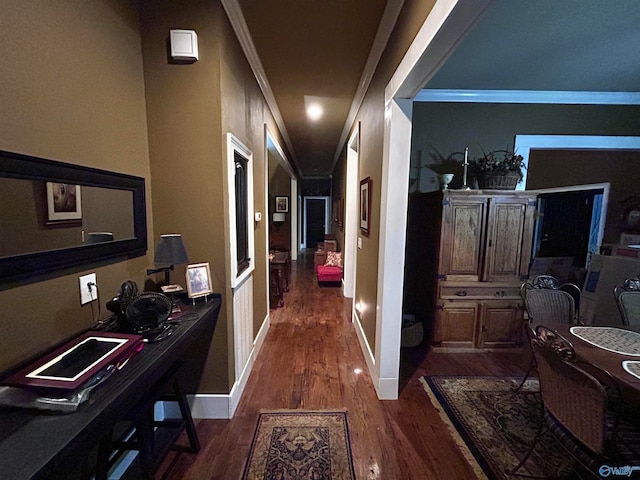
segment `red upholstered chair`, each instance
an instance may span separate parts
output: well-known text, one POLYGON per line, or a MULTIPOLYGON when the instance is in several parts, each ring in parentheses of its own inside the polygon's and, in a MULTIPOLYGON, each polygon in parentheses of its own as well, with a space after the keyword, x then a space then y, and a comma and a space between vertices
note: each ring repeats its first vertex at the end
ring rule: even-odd
POLYGON ((326 258, 325 263, 316 265, 316 270, 318 282, 341 282, 342 278, 342 252, 328 251, 326 254, 326 258))

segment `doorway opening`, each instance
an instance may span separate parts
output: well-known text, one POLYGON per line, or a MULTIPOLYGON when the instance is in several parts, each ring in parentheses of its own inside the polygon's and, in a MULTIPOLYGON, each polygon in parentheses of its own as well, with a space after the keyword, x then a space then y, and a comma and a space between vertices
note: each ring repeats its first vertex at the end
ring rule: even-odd
POLYGON ((308 248, 315 249, 318 243, 324 241, 324 235, 329 232, 327 229, 329 225, 329 205, 330 197, 310 196, 312 197, 304 197, 304 208, 303 215, 304 235, 302 248, 308 248))

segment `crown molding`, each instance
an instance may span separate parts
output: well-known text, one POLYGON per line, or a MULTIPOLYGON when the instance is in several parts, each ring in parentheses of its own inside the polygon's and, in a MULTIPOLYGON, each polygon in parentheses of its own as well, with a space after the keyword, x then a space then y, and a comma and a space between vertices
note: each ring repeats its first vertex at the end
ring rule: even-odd
POLYGON ((640 105, 640 92, 601 92, 579 91, 542 91, 520 90, 460 90, 438 89, 422 89, 414 98, 414 102, 445 102, 468 103, 515 103, 538 104, 579 104, 602 105, 640 105))
POLYGON ((288 148, 292 158, 296 158, 295 152, 279 108, 256 49, 240 6, 237 0, 220 0, 228 17, 258 84, 264 96, 268 106, 280 131, 282 137, 288 148))

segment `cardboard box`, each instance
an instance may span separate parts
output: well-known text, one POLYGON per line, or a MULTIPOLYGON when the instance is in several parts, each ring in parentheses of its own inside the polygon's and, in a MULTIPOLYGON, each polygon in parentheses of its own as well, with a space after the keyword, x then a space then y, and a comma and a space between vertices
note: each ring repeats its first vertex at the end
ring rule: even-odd
POLYGON ((613 256, 593 255, 587 273, 580 300, 580 318, 586 325, 620 325, 622 321, 613 292, 614 287, 622 283, 625 279, 640 276, 640 259, 620 256, 613 256))
POLYGON ((640 244, 640 236, 639 234, 635 234, 623 233, 624 234, 621 234, 619 245, 626 246, 632 244, 640 244))

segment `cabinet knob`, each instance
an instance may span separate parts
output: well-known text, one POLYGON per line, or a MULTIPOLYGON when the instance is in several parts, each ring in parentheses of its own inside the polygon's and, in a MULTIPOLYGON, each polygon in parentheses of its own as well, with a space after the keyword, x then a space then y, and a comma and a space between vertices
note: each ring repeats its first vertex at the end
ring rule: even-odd
POLYGON ((497 290, 494 296, 499 297, 503 297, 507 295, 505 291, 503 290, 499 290, 498 292, 497 290))
POLYGON ((456 292, 456 296, 462 297, 467 296, 467 291, 463 290, 459 290, 456 292))

